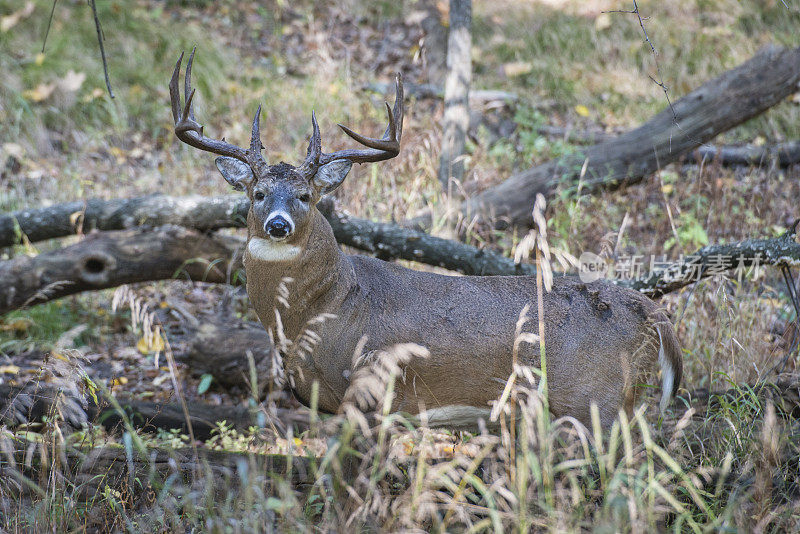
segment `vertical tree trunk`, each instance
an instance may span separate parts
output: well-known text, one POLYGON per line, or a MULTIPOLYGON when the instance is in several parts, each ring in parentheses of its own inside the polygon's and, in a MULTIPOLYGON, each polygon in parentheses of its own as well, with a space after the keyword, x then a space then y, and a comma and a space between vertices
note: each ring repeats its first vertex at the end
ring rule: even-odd
POLYGON ((450 21, 447 56, 447 67, 448 71, 445 88, 444 134, 438 176, 446 192, 451 180, 463 180, 465 168, 463 157, 467 130, 469 125, 469 114, 468 101, 471 78, 471 0, 450 0, 450 21))

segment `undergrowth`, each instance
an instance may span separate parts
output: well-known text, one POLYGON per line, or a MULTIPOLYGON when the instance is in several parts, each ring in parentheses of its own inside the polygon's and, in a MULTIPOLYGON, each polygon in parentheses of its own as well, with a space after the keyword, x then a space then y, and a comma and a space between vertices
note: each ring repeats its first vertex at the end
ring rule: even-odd
MULTIPOLYGON (((271 414, 268 402, 249 430, 220 423, 210 442, 193 442, 183 429, 142 435, 126 420, 120 433, 108 434, 95 427, 73 428, 61 419, 56 405, 43 424, 0 430, 0 529, 11 531, 180 531, 247 532, 331 530, 382 531, 795 531, 800 529, 797 414, 765 385, 796 373, 795 355, 778 374, 775 365, 785 354, 793 314, 777 273, 768 271, 756 280, 705 280, 696 289, 664 298, 685 350, 685 388, 663 421, 653 409, 619 420, 607 433, 566 419, 549 420, 536 384, 524 380, 501 412, 501 430, 472 433, 434 430, 396 413, 368 421, 355 409, 333 419, 313 413, 311 426, 300 434, 262 424, 271 414)), ((208 157, 174 140, 166 86, 178 54, 198 45, 194 73, 197 115, 209 134, 244 144, 256 105, 263 104, 262 128, 269 161, 297 161, 305 150, 312 108, 317 111, 326 151, 346 146, 336 122, 379 135, 384 119, 381 97, 358 90, 364 82, 385 81, 398 66, 420 69, 419 42, 409 43, 395 62, 376 68, 358 62, 364 51, 349 45, 336 31, 353 27, 395 28, 420 2, 266 2, 97 1, 116 100, 106 94, 91 12, 83 1, 58 1, 44 54, 39 56, 52 1, 35 0, 34 11, 0 34, 0 209, 8 211, 70 200, 150 194, 219 194, 227 191, 208 157)), ((462 187, 467 196, 533 164, 581 150, 581 146, 539 134, 541 125, 613 131, 634 127, 666 106, 662 90, 649 79, 656 67, 634 15, 602 11, 631 8, 628 2, 474 2, 475 88, 512 90, 520 103, 507 113, 517 129, 511 137, 470 143, 470 177, 462 187)), ((587 196, 557 195, 547 208, 550 240, 563 250, 600 252, 608 243, 616 255, 689 254, 702 244, 775 233, 796 216, 797 169, 757 168, 732 170, 713 165, 670 166, 639 186, 587 196)), ((672 101, 770 44, 797 46, 798 8, 779 1, 698 0, 686 2, 639 2, 672 101)), ((384 165, 356 168, 337 194, 341 207, 371 219, 404 219, 432 207, 437 231, 448 232, 450 222, 436 176, 439 105, 409 101, 401 156, 384 165)), ((117 360, 144 332, 122 327, 104 295, 45 304, 6 315, 0 322, 0 378, 9 382, 15 375, 11 355, 31 351, 50 356, 69 347, 111 345, 98 351, 117 360)), ((725 134, 719 142, 778 142, 800 136, 800 109, 794 96, 762 116, 725 134)), ((520 236, 474 231, 468 239, 511 255, 520 236)), ((24 2, 0 0, 0 17, 18 12, 24 2)), ((84 374, 61 371, 52 377, 84 385, 84 374)), ((186 379, 165 363, 161 371, 182 385, 186 379)), ((1 252, 6 256, 31 252, 22 248, 1 252)), ((109 385, 98 380, 96 395, 109 385)))

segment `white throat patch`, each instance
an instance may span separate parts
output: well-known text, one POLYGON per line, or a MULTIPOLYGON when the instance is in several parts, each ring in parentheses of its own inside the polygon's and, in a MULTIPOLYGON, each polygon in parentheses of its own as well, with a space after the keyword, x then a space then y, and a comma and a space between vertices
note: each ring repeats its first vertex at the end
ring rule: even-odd
POLYGON ((299 256, 301 248, 297 246, 264 238, 253 237, 249 240, 248 247, 248 251, 251 257, 257 260, 269 262, 288 261, 292 260, 299 256))

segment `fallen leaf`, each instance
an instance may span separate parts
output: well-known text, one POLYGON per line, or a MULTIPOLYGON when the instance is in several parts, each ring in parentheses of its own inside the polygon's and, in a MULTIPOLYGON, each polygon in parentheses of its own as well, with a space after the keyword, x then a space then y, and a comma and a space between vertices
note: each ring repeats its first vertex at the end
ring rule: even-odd
POLYGON ((170 379, 170 374, 163 374, 155 378, 152 382, 153 386, 159 387, 160 386, 166 381, 170 379))
POLYGON ((53 92, 56 86, 57 85, 53 83, 49 84, 41 83, 36 88, 29 90, 23 91, 23 97, 33 102, 41 102, 47 99, 53 92))
POLYGON ((84 211, 76 211, 69 215, 69 217, 70 223, 72 227, 77 227, 79 220, 83 217, 84 213, 84 211))
POLYGON ((160 352, 164 350, 165 346, 164 339, 158 334, 153 335, 151 340, 147 340, 147 337, 142 337, 137 343, 137 348, 139 352, 146 355, 152 353, 160 352))
POLYGON ((0 374, 11 374, 15 375, 19 373, 21 368, 15 365, 3 365, 1 366, 0 367, 0 374))
POLYGON ((35 6, 33 1, 29 1, 19 10, 7 16, 0 17, 0 31, 5 32, 9 31, 12 28, 21 20, 29 16, 33 13, 35 6))
POLYGON ((110 154, 115 157, 117 164, 123 164, 127 161, 127 156, 126 152, 122 149, 118 147, 113 146, 108 149, 110 154))
POLYGON ((18 159, 22 159, 24 153, 24 149, 21 145, 14 143, 4 143, 2 146, 2 151, 6 154, 14 157, 18 159))
POLYGON ((529 62, 520 61, 518 62, 512 62, 503 64, 502 69, 505 76, 510 77, 514 77, 519 76, 530 73, 533 69, 533 65, 529 62))
POLYGON ((97 87, 90 92, 92 93, 87 94, 82 97, 82 101, 87 103, 99 98, 103 97, 105 93, 101 88, 97 87))
POLYGON ((203 394, 207 392, 213 380, 213 375, 207 373, 202 375, 199 383, 197 389, 198 394, 203 394))
POLYGON ((605 30, 611 26, 611 16, 607 13, 601 13, 596 17, 595 22, 595 30, 600 31, 605 30))
POLYGON ((34 323, 30 319, 24 318, 16 319, 4 324, 0 324, 0 331, 15 332, 26 332, 34 323))
POLYGON ((86 74, 82 72, 77 73, 70 69, 62 79, 58 81, 58 85, 63 91, 70 92, 75 92, 81 87, 86 78, 86 74))

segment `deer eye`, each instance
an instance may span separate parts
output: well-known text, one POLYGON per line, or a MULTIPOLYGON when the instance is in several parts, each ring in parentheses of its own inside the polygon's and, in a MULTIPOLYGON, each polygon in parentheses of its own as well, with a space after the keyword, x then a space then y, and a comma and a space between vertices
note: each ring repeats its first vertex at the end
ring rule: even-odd
POLYGON ((311 195, 308 193, 304 193, 300 195, 299 195, 298 199, 302 202, 307 203, 311 200, 311 195))
POLYGON ((256 191, 254 194, 254 199, 258 201, 260 201, 264 200, 265 196, 265 194, 264 193, 260 191, 256 191))

